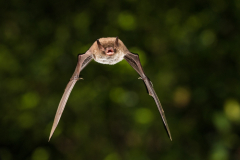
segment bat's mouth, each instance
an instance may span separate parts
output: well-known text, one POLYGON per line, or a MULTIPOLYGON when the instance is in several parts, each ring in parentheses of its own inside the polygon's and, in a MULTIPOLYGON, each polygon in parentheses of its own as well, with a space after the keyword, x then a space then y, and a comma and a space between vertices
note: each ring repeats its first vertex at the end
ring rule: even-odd
POLYGON ((107 48, 106 51, 106 55, 110 56, 114 54, 114 52, 113 48, 107 48))

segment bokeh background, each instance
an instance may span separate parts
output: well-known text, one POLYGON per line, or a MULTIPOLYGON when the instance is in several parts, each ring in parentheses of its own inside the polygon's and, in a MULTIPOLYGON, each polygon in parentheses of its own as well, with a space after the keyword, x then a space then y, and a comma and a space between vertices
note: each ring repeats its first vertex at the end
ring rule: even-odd
POLYGON ((216 160, 235 160, 240 159, 240 84, 239 80, 240 58, 240 36, 239 32, 240 22, 240 0, 234 0, 160 1, 134 0, 114 1, 99 0, 85 1, 41 0, 33 1, 1 0, 0 5, 0 146, 0 156, 2 160, 121 160, 199 160, 203 159, 216 160), (116 37, 117 35, 131 51, 139 55, 146 73, 153 83, 164 109, 172 135, 173 141, 169 140, 163 125, 161 118, 154 101, 147 93, 142 80, 138 80, 138 75, 127 62, 123 61, 113 66, 100 64, 93 61, 80 73, 83 79, 77 83, 71 94, 59 124, 50 142, 48 138, 58 104, 77 63, 77 55, 86 51, 96 39, 103 37, 116 37))

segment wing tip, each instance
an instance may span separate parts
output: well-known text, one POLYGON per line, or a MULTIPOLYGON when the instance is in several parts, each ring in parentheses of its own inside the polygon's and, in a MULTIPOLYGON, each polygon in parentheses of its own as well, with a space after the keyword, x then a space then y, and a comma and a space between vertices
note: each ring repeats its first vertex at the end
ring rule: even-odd
POLYGON ((164 122, 166 121, 163 121, 165 130, 166 130, 167 134, 171 141, 172 141, 172 138, 170 130, 167 123, 164 122))
POLYGON ((52 129, 48 140, 48 142, 49 142, 53 134, 53 133, 52 129))
POLYGON ((56 128, 54 125, 55 124, 53 124, 50 134, 48 141, 49 142, 56 128))
POLYGON ((172 137, 169 129, 167 125, 166 128, 168 136, 172 142, 172 137))
POLYGON ((172 142, 172 138, 170 133, 169 132, 169 137, 172 142))

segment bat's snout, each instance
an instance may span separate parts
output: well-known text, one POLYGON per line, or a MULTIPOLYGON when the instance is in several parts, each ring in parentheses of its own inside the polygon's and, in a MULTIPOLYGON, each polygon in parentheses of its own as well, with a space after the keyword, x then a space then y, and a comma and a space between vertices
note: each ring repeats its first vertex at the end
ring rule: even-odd
POLYGON ((106 55, 110 56, 114 54, 114 49, 112 47, 108 47, 108 49, 107 47, 105 51, 106 55))

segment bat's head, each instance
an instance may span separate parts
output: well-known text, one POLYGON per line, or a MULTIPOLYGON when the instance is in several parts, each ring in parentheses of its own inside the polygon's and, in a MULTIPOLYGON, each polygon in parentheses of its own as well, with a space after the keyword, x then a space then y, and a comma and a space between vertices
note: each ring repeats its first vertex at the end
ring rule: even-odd
POLYGON ((115 64, 123 60, 124 55, 129 51, 127 49, 121 40, 116 37, 117 38, 111 37, 107 37, 109 38, 101 38, 96 41, 93 45, 93 54, 94 60, 100 63, 105 64, 115 64))
POLYGON ((98 48, 100 51, 101 52, 105 55, 109 56, 113 56, 117 51, 119 44, 119 40, 117 36, 115 40, 111 39, 105 40, 100 43, 100 42, 98 39, 97 42, 98 48))

